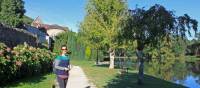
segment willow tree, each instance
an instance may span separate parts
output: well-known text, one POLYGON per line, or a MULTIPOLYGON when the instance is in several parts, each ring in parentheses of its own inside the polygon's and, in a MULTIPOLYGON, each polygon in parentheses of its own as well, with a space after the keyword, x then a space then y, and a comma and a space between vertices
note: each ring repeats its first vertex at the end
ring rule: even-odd
POLYGON ((120 25, 125 16, 126 10, 127 12, 127 7, 126 0, 89 0, 87 5, 86 12, 87 10, 86 15, 84 20, 81 24, 81 31, 87 36, 87 40, 89 40, 91 44, 97 48, 105 46, 105 45, 109 47, 110 53, 110 64, 109 68, 113 69, 114 67, 114 54, 117 43, 116 44, 115 39, 118 33, 117 33, 120 28, 120 25))
POLYGON ((166 72, 169 70, 161 71, 163 67, 173 67, 172 63, 175 63, 174 58, 175 58, 173 54, 172 49, 170 49, 171 45, 171 42, 173 38, 179 36, 183 38, 186 37, 186 33, 187 34, 191 35, 191 31, 194 31, 196 34, 198 23, 197 21, 191 18, 186 14, 182 16, 175 16, 173 12, 171 11, 166 10, 163 6, 157 4, 147 9, 149 10, 145 10, 142 8, 137 8, 134 10, 129 10, 129 16, 127 20, 124 23, 123 29, 121 30, 121 34, 124 38, 125 39, 132 41, 137 41, 137 43, 138 47, 143 46, 147 48, 147 47, 151 47, 152 51, 156 53, 152 53, 151 58, 156 58, 152 60, 152 65, 157 65, 155 66, 159 73, 162 72, 166 72), (156 64, 160 64, 161 66, 160 67, 156 64))
POLYGON ((125 38, 123 39, 132 40, 136 40, 138 44, 143 46, 148 45, 150 46, 159 48, 159 46, 163 44, 160 44, 164 41, 170 42, 172 38, 179 36, 183 37, 182 38, 186 37, 186 33, 188 33, 190 36, 191 34, 192 29, 195 33, 196 34, 198 23, 195 19, 190 18, 187 14, 185 14, 182 16, 175 16, 173 12, 171 11, 166 10, 163 6, 157 4, 147 9, 149 10, 145 10, 142 8, 137 8, 134 10, 129 10, 129 15, 128 19, 124 22, 123 30, 121 30, 121 35, 125 38))

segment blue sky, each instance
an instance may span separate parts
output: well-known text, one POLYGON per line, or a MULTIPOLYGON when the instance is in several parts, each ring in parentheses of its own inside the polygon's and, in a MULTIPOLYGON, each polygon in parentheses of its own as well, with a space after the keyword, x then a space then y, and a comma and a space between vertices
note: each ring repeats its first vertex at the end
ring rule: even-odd
MULTIPOLYGON (((85 12, 85 8, 87 1, 88 0, 24 0, 25 2, 26 15, 32 18, 37 18, 35 17, 40 16, 44 23, 53 24, 58 24, 60 25, 69 27, 70 29, 77 32, 78 28, 78 24, 84 19, 85 12)), ((173 10, 175 11, 175 15, 179 16, 184 14, 186 13, 190 15, 193 18, 197 19, 198 22, 200 22, 200 0, 128 0, 128 6, 130 9, 134 9, 137 3, 138 7, 144 7, 147 9, 151 6, 157 3, 158 4, 160 4, 164 6, 169 10, 173 10)))

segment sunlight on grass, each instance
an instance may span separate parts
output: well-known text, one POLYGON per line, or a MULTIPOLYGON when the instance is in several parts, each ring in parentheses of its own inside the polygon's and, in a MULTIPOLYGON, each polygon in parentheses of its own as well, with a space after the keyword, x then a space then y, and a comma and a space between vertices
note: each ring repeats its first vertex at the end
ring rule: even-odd
MULTIPOLYGON (((162 85, 162 88, 184 88, 184 86, 179 85, 163 80, 152 76, 146 75, 144 80, 145 84, 141 86, 142 85, 137 85, 137 71, 130 71, 130 72, 123 75, 118 74, 119 70, 120 69, 108 69, 108 66, 106 65, 98 66, 94 65, 94 62, 92 61, 78 60, 71 60, 72 64, 75 65, 81 66, 86 74, 90 81, 95 84, 97 88, 160 88, 162 85)), ((20 80, 16 82, 10 83, 11 84, 5 87, 7 88, 51 88, 54 83, 55 77, 56 76, 52 73, 49 74, 31 77, 20 80)))
POLYGON ((80 60, 72 60, 72 64, 75 65, 81 66, 83 69, 85 73, 88 77, 91 82, 95 84, 98 88, 102 88, 102 86, 106 86, 110 80, 112 80, 117 74, 117 70, 115 69, 116 70, 111 70, 106 67, 102 67, 98 66, 100 67, 94 65, 94 62, 90 61, 80 60))
POLYGON ((93 83, 98 87, 96 88, 162 88, 185 88, 184 86, 178 85, 161 79, 147 75, 145 75, 145 79, 144 80, 145 84, 141 86, 142 85, 137 85, 137 71, 133 71, 133 70, 128 73, 124 75, 122 75, 118 74, 119 70, 120 69, 108 69, 108 66, 95 66, 93 61, 76 60, 72 60, 72 64, 75 65, 81 66, 89 79, 93 83))

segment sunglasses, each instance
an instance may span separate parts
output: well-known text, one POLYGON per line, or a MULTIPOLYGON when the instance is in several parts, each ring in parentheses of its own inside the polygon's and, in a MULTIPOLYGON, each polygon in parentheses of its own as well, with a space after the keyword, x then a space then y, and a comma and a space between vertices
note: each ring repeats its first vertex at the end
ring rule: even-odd
POLYGON ((66 49, 60 49, 63 50, 68 50, 66 49))
POLYGON ((62 47, 61 50, 67 50, 67 47, 62 47))

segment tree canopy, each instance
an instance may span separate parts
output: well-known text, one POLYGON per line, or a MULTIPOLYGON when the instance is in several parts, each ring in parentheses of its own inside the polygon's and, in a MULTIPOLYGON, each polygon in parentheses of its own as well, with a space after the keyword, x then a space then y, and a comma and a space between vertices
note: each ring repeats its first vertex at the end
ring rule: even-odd
POLYGON ((125 16, 127 9, 126 1, 124 0, 89 0, 86 9, 86 15, 84 20, 81 24, 80 26, 81 30, 80 30, 87 40, 89 40, 90 44, 92 44, 93 48, 97 48, 97 49, 101 47, 106 47, 112 49, 113 51, 117 44, 115 40, 116 37, 120 28, 120 25, 125 16))
POLYGON ((16 27, 20 26, 21 25, 23 21, 22 20, 23 17, 25 12, 24 5, 24 1, 20 0, 1 0, 0 9, 0 21, 11 26, 16 27))
POLYGON ((190 18, 190 16, 186 14, 182 15, 184 16, 178 16, 180 17, 175 16, 173 12, 168 10, 164 7, 160 5, 156 4, 148 9, 149 10, 145 10, 142 8, 137 8, 134 10, 129 10, 129 18, 124 23, 124 27, 122 31, 122 34, 125 39, 132 40, 136 40, 138 41, 138 45, 147 45, 156 46, 160 45, 159 41, 170 41, 170 38, 172 38, 175 36, 177 36, 186 37, 186 33, 189 33, 187 34, 191 35, 191 30, 194 30, 195 34, 197 31, 198 22, 194 19, 190 18))
POLYGON ((109 47, 113 47, 114 45, 114 41, 116 34, 117 36, 117 31, 118 31, 120 27, 119 24, 120 24, 124 17, 125 12, 127 8, 126 2, 123 0, 89 0, 88 4, 87 5, 86 11, 86 16, 84 20, 81 24, 81 29, 80 31, 84 33, 87 37, 88 41, 89 39, 92 44, 100 44, 101 46, 104 45, 108 45, 109 47))

